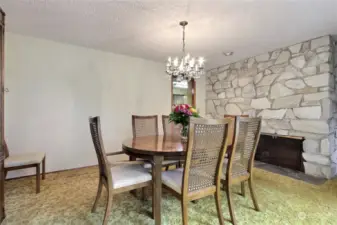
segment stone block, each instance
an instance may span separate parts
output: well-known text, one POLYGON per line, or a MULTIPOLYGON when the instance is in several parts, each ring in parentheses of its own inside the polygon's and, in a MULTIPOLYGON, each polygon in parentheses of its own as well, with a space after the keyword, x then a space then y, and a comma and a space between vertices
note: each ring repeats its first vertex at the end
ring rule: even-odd
POLYGON ((332 50, 333 49, 329 46, 322 46, 324 47, 320 47, 316 49, 317 54, 318 53, 323 52, 327 52, 332 50))
POLYGON ((331 57, 332 54, 329 52, 323 52, 321 53, 316 54, 318 55, 313 55, 309 60, 307 65, 308 67, 313 66, 317 66, 323 63, 325 63, 329 61, 331 57))
POLYGON ((236 77, 233 81, 232 79, 232 86, 233 88, 237 88, 238 86, 238 80, 236 77))
POLYGON ((326 156, 330 156, 331 152, 330 154, 330 149, 329 140, 330 139, 326 138, 322 140, 321 140, 320 144, 321 148, 320 147, 321 151, 320 154, 321 152, 321 154, 326 156))
POLYGON ((240 97, 237 97, 229 99, 229 102, 232 103, 241 103, 245 102, 245 99, 240 97))
POLYGON ((290 130, 289 133, 289 135, 294 136, 305 137, 307 139, 319 140, 325 137, 327 135, 323 134, 319 134, 315 133, 304 132, 292 130, 290 130))
POLYGON ((295 116, 301 119, 320 119, 321 115, 321 106, 314 106, 310 107, 307 107, 293 108, 293 113, 294 111, 295 116))
POLYGON ((303 53, 309 50, 310 42, 311 41, 306 41, 308 42, 304 42, 302 45, 301 51, 299 51, 303 53))
POLYGON ((313 176, 319 177, 323 177, 323 174, 321 172, 321 166, 313 163, 308 162, 304 162, 305 173, 313 176))
POLYGON ((249 58, 247 63, 247 67, 250 68, 254 67, 253 66, 256 62, 254 57, 250 58, 249 58))
POLYGON ((281 52, 281 50, 277 50, 273 51, 270 59, 277 59, 281 52))
POLYGON ((263 73, 261 72, 262 73, 258 73, 254 78, 254 84, 256 84, 261 81, 262 77, 263 77, 263 73))
POLYGON ((329 132, 329 127, 326 121, 310 120, 291 120, 291 124, 294 130, 305 132, 320 134, 328 134, 329 132))
POLYGON ((317 73, 317 69, 316 66, 310 66, 312 67, 307 67, 302 70, 305 74, 309 76, 314 75, 318 74, 317 73))
POLYGON ((235 88, 235 93, 236 97, 240 97, 241 96, 241 92, 242 92, 241 88, 235 88))
POLYGON ((321 119, 327 120, 328 119, 332 117, 333 115, 333 113, 331 109, 332 102, 331 99, 330 99, 327 98, 322 100, 322 115, 321 119))
POLYGON ((252 108, 259 109, 266 109, 271 107, 271 105, 270 101, 266 98, 260 98, 256 99, 252 99, 251 106, 252 108))
POLYGON ((218 94, 217 97, 220 98, 226 98, 226 93, 224 92, 222 92, 218 94))
POLYGON ((264 71, 264 75, 268 75, 272 74, 272 71, 268 69, 267 69, 264 71))
POLYGON ((306 61, 304 57, 305 56, 300 56, 295 58, 294 58, 290 60, 291 64, 297 68, 302 69, 304 66, 306 62, 306 61))
POLYGON ((306 86, 304 82, 300 79, 295 79, 291 80, 287 80, 285 83, 285 86, 292 89, 301 89, 305 87, 306 86))
POLYGON ((258 71, 263 71, 268 68, 272 66, 274 63, 273 61, 266 61, 268 62, 263 62, 259 63, 257 67, 258 69, 258 71))
POLYGON ((303 100, 307 102, 313 101, 317 101, 321 100, 325 98, 329 98, 329 92, 317 92, 319 93, 305 94, 302 96, 304 97, 303 100))
POLYGON ((206 94, 206 98, 209 99, 213 99, 218 97, 216 93, 212 91, 207 91, 206 94))
POLYGON ((257 97, 263 97, 268 96, 269 92, 270 86, 264 86, 262 87, 257 87, 256 89, 256 93, 257 97))
POLYGON ((245 86, 242 90, 242 96, 246 98, 252 98, 256 96, 256 93, 255 88, 253 84, 249 84, 245 86))
POLYGON ((216 113, 216 109, 214 104, 212 100, 206 100, 206 113, 208 114, 212 114, 216 113))
POLYGON ((292 109, 287 109, 286 113, 284 118, 287 119, 296 119, 295 114, 294 114, 292 109))
POLYGON ((229 88, 231 87, 231 82, 225 81, 220 81, 221 87, 222 88, 226 88, 224 89, 229 88))
POLYGON ((261 129, 262 134, 263 133, 274 134, 276 133, 276 130, 268 127, 266 126, 262 126, 261 129))
POLYGON ((221 101, 219 100, 213 100, 214 105, 216 106, 220 105, 221 101))
POLYGON ((281 73, 285 71, 285 65, 281 64, 279 65, 275 65, 270 67, 270 70, 274 73, 280 74, 281 73))
POLYGON ((261 117, 265 119, 283 119, 284 116, 286 112, 286 109, 273 110, 265 109, 261 111, 258 115, 258 117, 261 117))
POLYGON ((248 84, 252 83, 253 82, 253 78, 251 77, 243 77, 238 79, 238 83, 239 87, 243 87, 247 85, 248 84))
POLYGON ((242 113, 241 109, 235 104, 233 104, 229 103, 231 104, 227 104, 225 108, 227 114, 232 115, 241 115, 242 113))
POLYGON ((252 118, 256 117, 256 110, 252 109, 250 109, 245 111, 244 110, 243 115, 248 115, 250 117, 254 117, 252 118))
POLYGON ((302 95, 296 95, 292 96, 288 96, 275 99, 272 106, 273 109, 288 108, 290 108, 299 107, 302 97, 302 95))
POLYGON ((218 115, 222 115, 226 114, 224 107, 220 105, 221 106, 216 106, 216 111, 218 115))
POLYGON ((302 155, 304 159, 308 162, 314 163, 322 165, 326 165, 327 166, 331 164, 330 158, 329 157, 318 154, 315 154, 307 152, 303 152, 302 155))
POLYGON ((299 53, 301 49, 302 45, 302 43, 298 43, 300 44, 296 44, 294 45, 289 47, 289 49, 293 55, 294 54, 299 53))
POLYGON ((207 83, 206 87, 206 91, 212 91, 212 85, 208 85, 207 83))
POLYGON ((320 87, 329 86, 329 73, 324 73, 326 74, 322 74, 313 76, 306 77, 305 76, 304 81, 308 86, 315 87, 320 87))
POLYGON ((284 120, 268 120, 267 123, 269 126, 270 127, 277 130, 280 129, 288 130, 292 128, 291 127, 289 121, 282 119, 284 120))
POLYGON ((227 71, 223 71, 223 72, 218 74, 217 77, 218 75, 218 80, 221 80, 219 81, 224 80, 226 79, 228 75, 228 71, 226 70, 227 71))
POLYGON ((319 65, 319 72, 322 73, 332 73, 332 66, 331 68, 330 64, 326 63, 319 65))
POLYGON ((287 130, 276 130, 276 134, 280 135, 284 135, 285 136, 289 134, 289 131, 287 130))
POLYGON ((317 153, 315 154, 319 153, 320 149, 320 142, 319 140, 305 139, 302 144, 304 152, 313 153, 317 153))
POLYGON ((296 78, 296 75, 294 73, 290 72, 284 72, 278 77, 277 81, 286 80, 294 78, 296 78))
POLYGON ((213 75, 209 77, 211 78, 210 79, 213 84, 218 81, 218 79, 217 75, 213 75))
POLYGON ((272 84, 274 80, 278 77, 278 74, 271 74, 273 75, 268 75, 264 76, 260 82, 258 82, 256 86, 258 87, 263 86, 267 86, 272 84))
POLYGON ((311 40, 311 50, 313 50, 317 48, 322 46, 326 46, 330 45, 330 37, 328 36, 324 36, 316 39, 311 40))
POLYGON ((291 53, 288 51, 282 51, 278 58, 277 59, 275 63, 277 66, 277 64, 281 64, 287 62, 288 62, 288 61, 290 58, 291 57, 291 53))
POLYGON ((293 95, 295 92, 292 90, 286 87, 283 84, 278 83, 274 84, 271 88, 271 92, 270 97, 272 99, 274 99, 286 96, 293 95))
POLYGON ((266 54, 259 55, 255 57, 255 59, 257 62, 261 62, 268 61, 270 57, 269 53, 264 53, 266 54))

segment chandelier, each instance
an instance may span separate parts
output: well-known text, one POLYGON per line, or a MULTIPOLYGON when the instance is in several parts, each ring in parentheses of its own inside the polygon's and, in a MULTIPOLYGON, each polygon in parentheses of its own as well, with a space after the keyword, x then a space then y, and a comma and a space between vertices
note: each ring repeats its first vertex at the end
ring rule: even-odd
POLYGON ((178 81, 195 79, 200 77, 200 76, 204 74, 204 58, 202 57, 195 58, 190 56, 190 54, 186 54, 185 51, 185 28, 188 24, 188 22, 186 21, 182 21, 179 23, 181 27, 182 25, 183 31, 183 36, 182 43, 183 41, 182 52, 182 56, 173 58, 169 57, 168 58, 166 66, 166 72, 170 77, 174 77, 178 81))

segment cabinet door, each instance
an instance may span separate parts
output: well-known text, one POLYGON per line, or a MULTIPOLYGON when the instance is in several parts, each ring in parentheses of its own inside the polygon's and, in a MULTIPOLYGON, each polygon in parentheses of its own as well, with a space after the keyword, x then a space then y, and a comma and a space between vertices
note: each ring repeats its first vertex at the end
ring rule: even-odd
POLYGON ((4 160, 5 156, 3 147, 4 135, 4 43, 5 19, 5 15, 1 9, 0 7, 0 89, 1 87, 0 94, 0 223, 2 222, 5 216, 4 203, 4 178, 5 180, 4 173, 4 160))

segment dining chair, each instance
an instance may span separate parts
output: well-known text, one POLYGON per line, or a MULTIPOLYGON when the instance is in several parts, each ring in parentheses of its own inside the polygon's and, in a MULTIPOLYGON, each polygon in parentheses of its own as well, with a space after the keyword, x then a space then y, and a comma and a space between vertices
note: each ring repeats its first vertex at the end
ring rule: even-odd
POLYGON ((232 200, 231 195, 231 186, 237 184, 241 183, 241 194, 245 197, 245 189, 244 182, 248 181, 250 191, 253 203, 256 211, 260 211, 257 201, 253 186, 253 174, 254 160, 256 151, 260 136, 261 128, 261 118, 246 118, 237 116, 235 120, 235 131, 233 147, 232 152, 229 157, 229 159, 225 159, 223 167, 223 174, 222 178, 223 188, 226 192, 228 203, 231 221, 234 225, 236 225, 236 221, 234 213, 232 200))
POLYGON ((180 138, 180 134, 181 126, 170 122, 169 120, 169 116, 167 115, 162 115, 162 122, 163 132, 164 136, 170 136, 180 138))
POLYGON ((5 178, 9 170, 10 171, 29 168, 36 168, 36 193, 40 193, 40 180, 41 176, 40 169, 41 163, 42 165, 42 178, 44 181, 45 177, 45 168, 46 156, 44 152, 36 152, 17 154, 9 155, 9 152, 8 147, 6 142, 4 140, 4 145, 3 147, 5 156, 4 165, 4 170, 5 178))
POLYGON ((121 161, 113 163, 108 161, 107 156, 113 156, 122 154, 126 154, 124 152, 120 152, 106 153, 104 147, 101 132, 100 117, 90 117, 89 120, 91 135, 98 161, 99 169, 99 180, 98 189, 96 197, 94 204, 92 208, 92 212, 96 211, 97 204, 101 194, 103 185, 107 191, 107 203, 104 217, 103 221, 103 225, 107 225, 108 218, 111 210, 113 195, 149 186, 152 184, 152 176, 148 172, 142 165, 145 162, 141 161, 121 161))
POLYGON ((194 118, 190 118, 187 149, 184 168, 166 171, 162 172, 162 180, 164 187, 168 190, 181 201, 183 225, 188 225, 188 202, 199 199, 210 195, 214 195, 216 202, 216 207, 220 224, 223 225, 224 221, 222 213, 220 197, 220 189, 223 163, 228 144, 227 145, 228 126, 231 121, 228 119, 222 119, 218 120, 214 119, 194 118))
MULTIPOLYGON (((146 136, 159 135, 158 130, 158 115, 146 116, 132 115, 132 125, 133 137, 139 137, 146 136)), ((167 170, 168 170, 170 166, 174 165, 177 167, 179 162, 176 160, 164 160, 162 166, 167 170)), ((145 164, 146 169, 147 168, 151 168, 151 164, 145 164)), ((130 157, 130 160, 135 160, 135 159, 130 157)))

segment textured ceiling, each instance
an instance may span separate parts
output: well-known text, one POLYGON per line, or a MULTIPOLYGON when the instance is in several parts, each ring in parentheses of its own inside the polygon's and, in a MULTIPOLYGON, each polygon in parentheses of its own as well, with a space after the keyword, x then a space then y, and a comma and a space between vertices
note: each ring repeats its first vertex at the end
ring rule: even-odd
POLYGON ((337 0, 210 0, 52 0, 0 0, 0 5, 7 14, 7 31, 36 37, 49 39, 133 56, 164 62, 169 55, 174 56, 181 52, 181 29, 177 23, 181 20, 188 20, 187 33, 187 51, 196 56, 206 56, 208 69, 214 67, 298 42, 327 34, 337 34, 337 0), (222 51, 234 51, 234 55, 229 57, 222 56, 222 51))

